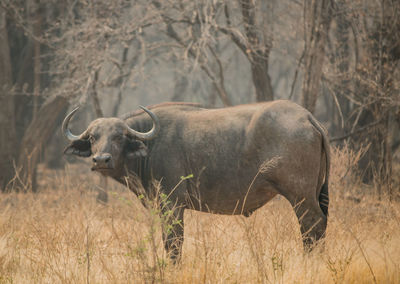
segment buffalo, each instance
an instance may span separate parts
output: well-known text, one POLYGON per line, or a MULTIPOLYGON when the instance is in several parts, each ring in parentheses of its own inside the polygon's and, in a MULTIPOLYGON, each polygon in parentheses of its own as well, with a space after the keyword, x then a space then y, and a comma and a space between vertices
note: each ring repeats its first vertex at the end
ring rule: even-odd
MULTIPOLYGON (((204 108, 198 105, 181 103, 166 103, 157 105, 134 112, 121 118, 99 118, 91 122, 85 131, 77 136, 70 132, 68 125, 78 107, 65 117, 62 128, 64 134, 71 142, 64 152, 82 157, 92 157, 92 170, 96 171, 126 185, 138 195, 140 191, 135 180, 139 180, 144 191, 151 197, 152 181, 157 180, 161 187, 161 191, 177 209, 173 213, 180 222, 171 222, 168 232, 163 235, 165 247, 174 261, 180 257, 184 233, 183 213, 186 208, 205 212, 248 216, 279 194, 287 199, 293 207, 298 218, 305 248, 310 250, 315 243, 325 235, 329 206, 328 186, 330 163, 330 147, 326 131, 310 112, 291 101, 278 100, 270 102, 241 105, 224 108, 204 108), (193 177, 182 180, 182 177, 193 177)), ((163 206, 163 210, 171 210, 170 206, 163 206)))

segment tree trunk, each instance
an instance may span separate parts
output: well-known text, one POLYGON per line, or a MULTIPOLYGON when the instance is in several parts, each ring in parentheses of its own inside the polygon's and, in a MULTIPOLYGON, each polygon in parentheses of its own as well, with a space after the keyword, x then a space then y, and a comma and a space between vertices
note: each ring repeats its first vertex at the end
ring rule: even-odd
MULTIPOLYGON (((9 44, 14 47, 10 49, 11 57, 11 62, 12 66, 16 66, 13 71, 13 85, 15 89, 14 106, 14 116, 17 141, 15 145, 16 151, 15 155, 18 159, 19 155, 19 148, 26 129, 33 119, 34 111, 34 104, 38 109, 42 101, 42 97, 33 96, 34 90, 35 51, 35 40, 27 34, 23 30, 16 21, 10 21, 10 25, 8 26, 9 44)), ((24 11, 23 16, 30 20, 30 26, 33 26, 35 18, 32 0, 25 2, 22 6, 24 11)))
POLYGON ((307 0, 305 3, 305 13, 304 17, 305 25, 305 59, 303 85, 302 98, 302 105, 312 113, 314 113, 318 96, 320 92, 320 84, 325 53, 325 46, 330 26, 331 18, 331 4, 330 0, 307 0))
MULTIPOLYGON (((33 81, 33 119, 36 117, 39 106, 39 98, 41 90, 41 44, 37 39, 33 39, 34 49, 34 55, 33 62, 34 60, 33 81)), ((31 21, 33 28, 33 32, 36 37, 40 37, 42 32, 41 30, 42 20, 42 11, 40 5, 40 0, 34 0, 30 3, 32 4, 31 10, 31 21)))
POLYGON ((14 185, 16 188, 25 191, 37 191, 36 174, 37 166, 41 152, 48 142, 59 125, 58 123, 63 117, 63 111, 68 105, 66 98, 58 96, 59 97, 54 97, 45 102, 38 112, 37 116, 31 123, 26 131, 20 147, 20 152, 19 156, 17 173, 18 179, 15 180, 14 185))
POLYGON ((0 189, 4 191, 7 185, 14 176, 14 168, 16 137, 15 131, 14 110, 14 99, 11 88, 12 84, 12 74, 10 54, 7 30, 6 13, 1 7, 0 9, 0 161, 0 189))
POLYGON ((336 109, 336 117, 334 133, 337 133, 333 136, 343 135, 351 130, 347 123, 347 119, 350 113, 350 104, 348 99, 345 95, 349 92, 350 88, 349 71, 350 54, 349 39, 349 31, 350 25, 344 0, 337 1, 337 7, 338 14, 336 18, 336 23, 335 38, 336 36, 334 63, 339 74, 338 73, 339 82, 335 85, 334 90, 336 96, 341 110, 336 109), (342 114, 338 114, 339 110, 342 114))
POLYGON ((177 72, 175 72, 175 81, 173 95, 171 99, 173 101, 178 101, 176 102, 184 101, 185 96, 189 83, 187 77, 177 72))
MULTIPOLYGON (((66 161, 64 157, 63 149, 65 144, 65 139, 61 131, 57 131, 57 128, 54 133, 48 142, 49 146, 44 149, 44 161, 47 167, 51 169, 63 169, 66 161)), ((67 113, 68 105, 66 105, 64 109, 61 110, 58 117, 58 121, 56 121, 56 125, 61 125, 64 118, 67 113)))
MULTIPOLYGON (((260 35, 256 26, 255 20, 256 18, 256 11, 255 2, 250 0, 241 0, 241 7, 248 45, 246 52, 251 65, 252 78, 256 93, 256 102, 266 101, 270 101, 274 99, 273 90, 271 84, 271 79, 268 73, 269 56, 272 45, 271 35, 260 35)), ((264 28, 270 28, 269 26, 264 28)))
POLYGON ((360 128, 372 123, 378 124, 368 132, 358 137, 353 137, 352 141, 356 145, 362 143, 369 143, 370 147, 364 158, 361 162, 360 166, 365 173, 364 177, 364 181, 369 183, 373 182, 376 184, 379 194, 387 194, 391 197, 393 193, 392 186, 392 139, 391 135, 395 117, 395 110, 398 100, 398 88, 395 83, 396 77, 396 72, 400 59, 400 20, 396 12, 400 10, 400 3, 397 1, 381 0, 378 14, 373 17, 373 21, 367 24, 365 19, 363 34, 360 38, 363 40, 359 53, 364 55, 359 62, 360 67, 357 71, 357 77, 356 97, 360 98, 362 103, 363 113, 358 122, 356 127, 360 128))
MULTIPOLYGON (((113 108, 112 115, 114 117, 118 116, 119 109, 122 101, 122 90, 124 86, 124 81, 127 79, 124 79, 125 75, 124 74, 128 57, 129 47, 125 47, 122 53, 122 58, 119 70, 120 74, 120 76, 116 83, 116 86, 118 86, 118 92, 116 101, 113 108)), ((135 66, 138 57, 135 57, 134 64, 135 66)))
POLYGON ((96 115, 96 117, 104 117, 103 112, 101 108, 100 103, 98 96, 97 90, 97 86, 99 70, 98 68, 94 73, 93 78, 92 84, 90 92, 93 101, 93 105, 96 115))

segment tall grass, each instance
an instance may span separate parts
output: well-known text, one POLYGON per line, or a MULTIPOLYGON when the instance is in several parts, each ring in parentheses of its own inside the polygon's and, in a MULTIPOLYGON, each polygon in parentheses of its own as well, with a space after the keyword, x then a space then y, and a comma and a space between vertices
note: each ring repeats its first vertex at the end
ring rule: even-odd
POLYGON ((302 249, 300 232, 296 217, 288 202, 279 196, 248 218, 240 216, 222 216, 190 211, 185 212, 185 238, 182 261, 177 266, 170 263, 164 250, 160 235, 163 219, 158 217, 156 207, 145 210, 139 200, 125 188, 113 183, 109 184, 109 201, 106 205, 96 202, 98 178, 90 172, 81 172, 86 165, 71 167, 59 172, 42 171, 40 192, 36 194, 11 193, 0 195, 0 283, 235 283, 400 283, 400 203, 383 198, 378 199, 373 188, 362 184, 355 170, 360 154, 346 149, 333 151, 332 177, 330 186, 331 202, 326 241, 309 254, 305 254, 302 249))

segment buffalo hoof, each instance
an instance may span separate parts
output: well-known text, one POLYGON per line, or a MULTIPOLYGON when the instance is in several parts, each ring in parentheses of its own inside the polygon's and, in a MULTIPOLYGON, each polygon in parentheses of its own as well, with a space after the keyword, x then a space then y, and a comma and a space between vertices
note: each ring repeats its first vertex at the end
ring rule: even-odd
POLYGON ((247 212, 243 212, 243 216, 248 217, 250 217, 253 213, 255 211, 245 211, 247 212))

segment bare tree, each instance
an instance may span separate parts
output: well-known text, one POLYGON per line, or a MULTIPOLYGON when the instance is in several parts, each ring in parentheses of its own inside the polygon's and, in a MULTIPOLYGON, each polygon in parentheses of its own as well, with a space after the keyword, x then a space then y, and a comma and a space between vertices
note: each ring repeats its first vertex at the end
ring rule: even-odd
POLYGON ((379 1, 365 1, 356 3, 349 1, 337 1, 335 8, 336 34, 335 38, 337 48, 334 63, 336 71, 326 77, 327 84, 336 91, 334 95, 339 97, 337 101, 343 123, 337 128, 344 128, 345 134, 338 137, 334 141, 349 140, 354 148, 358 149, 361 145, 368 146, 368 150, 360 162, 360 168, 363 173, 364 181, 370 183, 374 181, 377 185, 380 193, 393 194, 392 181, 392 148, 393 138, 391 134, 396 124, 396 111, 400 105, 399 85, 395 83, 399 80, 400 40, 400 7, 398 2, 381 0, 379 1))
POLYGON ((2 182, 3 188, 5 183, 16 188, 26 190, 36 190, 36 172, 38 159, 43 147, 50 138, 57 123, 57 118, 62 108, 66 107, 68 103, 65 99, 57 98, 44 105, 40 116, 38 115, 42 100, 42 82, 43 78, 41 46, 43 40, 42 33, 42 18, 45 6, 37 0, 25 2, 16 1, 11 2, 5 0, 0 2, 3 19, 3 27, 7 27, 3 36, 1 51, 4 56, 8 55, 8 66, 4 65, 5 74, 1 77, 8 81, 3 86, 13 87, 15 91, 9 92, 6 103, 1 105, 7 108, 7 119, 1 119, 1 123, 6 122, 9 130, 7 135, 12 148, 8 150, 6 144, 2 146, 2 152, 6 151, 9 156, 7 160, 7 178, 2 182), (16 44, 20 41, 31 43, 25 46, 16 44), (7 31, 14 31, 8 33, 12 37, 6 37, 7 31), (55 102, 61 102, 61 107, 55 102))
POLYGON ((264 25, 258 26, 256 24, 256 8, 255 1, 245 0, 241 0, 241 6, 247 43, 246 54, 251 66, 252 76, 256 92, 256 100, 259 102, 273 100, 274 96, 271 84, 271 79, 268 73, 269 67, 269 56, 272 45, 272 35, 271 28, 272 22, 270 21, 271 15, 272 5, 268 5, 268 11, 262 11, 264 25))
POLYGON ((379 124, 372 128, 368 136, 363 138, 372 144, 365 158, 369 161, 364 160, 364 169, 367 169, 366 176, 367 180, 371 180, 373 176, 377 178, 379 187, 381 193, 386 188, 386 192, 392 195, 392 158, 391 145, 392 141, 390 133, 395 121, 395 109, 398 108, 400 103, 399 88, 395 83, 399 76, 398 69, 398 64, 400 60, 400 3, 397 1, 382 0, 377 3, 376 15, 371 15, 372 23, 369 27, 365 20, 360 28, 363 34, 364 33, 362 41, 365 49, 361 51, 365 54, 360 65, 357 76, 359 86, 358 91, 363 91, 356 96, 361 99, 360 117, 358 125, 363 126, 370 124, 372 122, 379 122, 379 124))
POLYGON ((332 8, 331 5, 331 0, 306 0, 304 8, 305 36, 305 50, 304 71, 302 101, 302 105, 311 112, 314 113, 318 96, 320 93, 320 87, 322 71, 325 55, 325 48, 331 21, 332 8))
POLYGON ((16 139, 14 115, 14 104, 11 87, 12 87, 12 75, 10 55, 8 38, 6 20, 6 12, 0 6, 0 87, 0 150, 1 148, 0 155, 1 160, 0 167, 0 186, 3 191, 10 180, 11 180, 14 175, 14 163, 16 139))
POLYGON ((36 178, 37 166, 41 154, 47 145, 46 144, 53 135, 57 127, 62 122, 64 111, 69 104, 66 99, 60 96, 56 96, 49 99, 39 110, 37 115, 28 127, 24 135, 24 137, 21 143, 18 161, 18 166, 16 176, 14 180, 13 186, 21 189, 25 191, 37 191, 37 183, 36 178))

